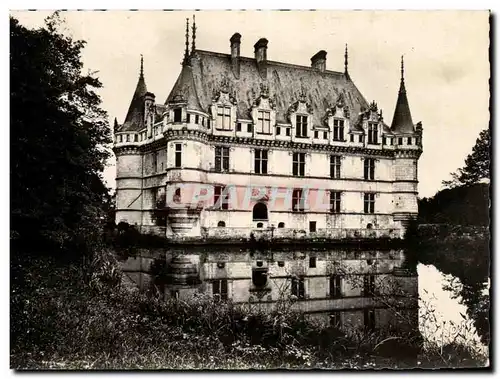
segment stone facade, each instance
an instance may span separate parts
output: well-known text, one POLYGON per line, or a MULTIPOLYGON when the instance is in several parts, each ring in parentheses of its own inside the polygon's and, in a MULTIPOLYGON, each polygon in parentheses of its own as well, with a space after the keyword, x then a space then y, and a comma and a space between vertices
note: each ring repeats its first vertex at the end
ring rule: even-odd
POLYGON ((236 33, 231 39, 231 55, 198 50, 186 51, 181 72, 165 104, 156 104, 154 95, 147 91, 141 62, 140 78, 124 123, 115 122, 114 147, 117 162, 116 191, 116 221, 137 225, 141 230, 180 240, 188 238, 249 238, 262 230, 272 230, 273 236, 296 236, 304 234, 305 238, 338 238, 354 233, 369 238, 402 236, 406 223, 417 215, 418 159, 422 151, 422 128, 420 122, 415 126, 411 120, 402 71, 401 85, 392 126, 387 126, 376 102, 368 103, 355 86, 347 70, 347 50, 344 73, 326 70, 326 52, 321 51, 312 58, 312 68, 267 61, 267 39, 257 41, 254 58, 239 57, 241 35, 236 33))

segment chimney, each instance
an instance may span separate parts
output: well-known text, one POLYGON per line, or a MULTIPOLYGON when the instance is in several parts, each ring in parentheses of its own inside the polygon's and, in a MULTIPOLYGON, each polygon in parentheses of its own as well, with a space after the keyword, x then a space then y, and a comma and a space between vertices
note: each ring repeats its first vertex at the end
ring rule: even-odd
POLYGON ((238 33, 234 33, 232 37, 230 39, 231 55, 231 59, 232 69, 234 75, 238 80, 240 73, 240 55, 241 35, 238 33))
POLYGON ((319 52, 314 55, 311 59, 311 67, 323 73, 326 69, 326 58, 327 52, 323 50, 320 50, 319 52))
POLYGON ((261 77, 266 78, 267 68, 267 50, 268 40, 264 38, 260 38, 254 46, 255 60, 256 58, 258 68, 261 75, 261 77))

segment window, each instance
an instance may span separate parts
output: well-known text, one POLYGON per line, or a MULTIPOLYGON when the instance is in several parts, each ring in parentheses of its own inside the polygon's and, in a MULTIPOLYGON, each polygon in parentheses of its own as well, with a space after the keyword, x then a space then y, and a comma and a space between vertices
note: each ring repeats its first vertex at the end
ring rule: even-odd
POLYGON ((257 125, 258 127, 257 132, 260 133, 265 134, 269 134, 271 133, 270 128, 270 112, 268 111, 258 111, 258 121, 257 125))
POLYGON ((375 276, 373 275, 365 275, 363 279, 363 295, 366 296, 373 296, 375 291, 375 276))
POLYGON ((126 136, 126 142, 130 142, 129 138, 130 138, 128 133, 126 136))
POLYGON ((258 149, 255 150, 255 154, 254 165, 255 173, 262 174, 267 174, 268 158, 268 150, 258 149))
POLYGON ((286 128, 286 136, 290 136, 291 134, 290 133, 291 129, 290 128, 286 128))
POLYGON ((254 286, 258 287, 262 287, 266 286, 268 278, 267 273, 268 269, 266 268, 254 268, 252 271, 252 282, 254 286))
POLYGON ((341 298, 342 296, 342 276, 340 275, 331 275, 329 279, 329 294, 330 298, 341 298))
POLYGON ((370 330, 374 330, 375 328, 375 310, 373 309, 365 309, 364 312, 364 325, 366 329, 370 330))
POLYGON ((279 223, 278 224, 278 228, 284 228, 285 227, 285 223, 281 222, 279 223))
POLYGON ((258 203, 254 205, 252 214, 253 218, 254 221, 259 220, 268 220, 268 210, 266 204, 262 203, 258 203))
POLYGON ((394 137, 392 138, 389 137, 390 145, 394 145, 394 142, 395 138, 394 137))
POLYGON ((314 233, 316 232, 316 221, 310 221, 309 224, 309 232, 314 233))
POLYGON ((404 138, 400 137, 398 139, 398 145, 402 145, 403 143, 403 139, 404 138))
POLYGON ((341 177, 341 156, 331 155, 330 158, 330 176, 331 178, 335 178, 337 179, 341 177))
POLYGON ((276 127, 276 135, 280 135, 281 133, 281 128, 280 127, 276 127))
POLYGON ((304 278, 299 278, 293 277, 291 280, 291 294, 296 296, 296 297, 300 299, 304 299, 305 297, 305 293, 304 278))
POLYGON ((217 172, 228 171, 229 169, 229 147, 217 146, 215 148, 215 171, 217 172))
POLYGON ((385 136, 382 136, 382 145, 386 145, 387 144, 387 140, 385 136))
POLYGON ((206 120, 203 116, 201 119, 201 123, 204 128, 205 126, 205 122, 206 120))
POLYGON ((153 172, 155 172, 156 174, 158 167, 157 167, 158 165, 158 152, 154 152, 153 155, 153 172))
POLYGON ((375 159, 371 158, 365 158, 364 161, 364 179, 367 180, 374 180, 375 163, 375 159))
POLYGON ((228 299, 228 286, 227 279, 222 279, 220 280, 214 280, 212 284, 212 290, 215 299, 226 300, 228 299))
POLYGON ((138 142, 138 137, 140 137, 136 134, 134 137, 134 142, 138 142))
POLYGON ((236 131, 239 131, 237 132, 241 131, 241 123, 237 123, 236 127, 236 131))
POLYGON ((341 328, 342 326, 341 313, 340 311, 337 311, 330 314, 330 326, 338 328, 341 328))
POLYGON ((373 193, 365 193, 364 196, 364 213, 374 213, 375 198, 375 194, 373 193))
POLYGON ((364 139, 364 136, 363 135, 359 135, 358 140, 361 144, 362 143, 364 139))
POLYGON ((225 187, 221 186, 215 186, 214 189, 214 207, 219 208, 217 209, 227 210, 228 208, 228 200, 229 196, 227 192, 226 194, 225 191, 225 187), (222 194, 224 193, 225 193, 225 196, 223 198, 222 194))
POLYGON ((180 203, 181 201, 181 188, 177 188, 175 191, 173 201, 176 203, 180 203))
POLYGON ((182 144, 178 143, 177 143, 175 145, 175 167, 177 168, 181 167, 182 163, 182 144))
POLYGON ((252 133, 253 129, 253 125, 251 124, 247 124, 247 131, 248 133, 252 133))
POLYGON ((262 228, 263 227, 263 223, 262 222, 258 222, 257 224, 257 228, 262 228))
POLYGON ((328 139, 328 134, 325 130, 323 133, 323 139, 328 139))
POLYGON ((307 116, 303 116, 300 115, 296 116, 296 137, 302 138, 306 138, 307 136, 307 116))
POLYGON ((412 139, 413 138, 409 137, 407 139, 407 145, 412 145, 412 139))
POLYGON ((296 212, 300 212, 304 211, 304 205, 302 201, 302 189, 294 189, 292 195, 292 211, 296 212))
POLYGON ((176 108, 178 109, 174 109, 174 123, 180 123, 182 120, 182 109, 180 108, 176 108))
POLYGON ((350 134, 350 142, 354 142, 354 134, 350 134))
POLYGON ((191 122, 191 117, 189 116, 192 116, 188 113, 187 115, 186 122, 189 123, 191 122))
POLYGON ((278 261, 278 266, 280 267, 284 267, 285 263, 284 261, 278 261))
POLYGON ((369 123, 368 126, 368 144, 378 144, 378 125, 374 123, 369 123))
POLYGON ((199 124, 199 115, 195 115, 195 124, 199 124))
POLYGON ((341 209, 341 192, 337 191, 330 191, 330 212, 335 213, 340 213, 341 209))
POLYGON ((227 130, 231 130, 231 109, 230 107, 218 106, 217 109, 217 127, 218 129, 227 130))
POLYGON ((226 226, 224 221, 219 221, 217 225, 217 227, 225 227, 226 226))
POLYGON ((344 139, 344 120, 334 119, 333 132, 333 140, 336 141, 343 141, 344 139))
POLYGON ((312 268, 316 268, 316 257, 310 257, 309 260, 309 267, 312 268))
POLYGON ((294 177, 295 176, 305 176, 305 153, 293 153, 293 165, 292 169, 294 177))
POLYGON ((319 138, 319 132, 318 131, 314 131, 314 138, 317 139, 319 138))
POLYGON ((207 119, 206 125, 207 123, 207 128, 210 128, 210 119, 207 119))

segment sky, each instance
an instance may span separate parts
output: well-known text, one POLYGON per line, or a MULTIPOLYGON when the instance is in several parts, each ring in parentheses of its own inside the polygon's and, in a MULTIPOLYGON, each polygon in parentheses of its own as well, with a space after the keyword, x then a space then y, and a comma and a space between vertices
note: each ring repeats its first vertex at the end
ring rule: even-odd
MULTIPOLYGON (((481 130, 487 128, 489 123, 489 14, 485 11, 199 11, 150 11, 73 11, 61 13, 66 21, 66 32, 77 38, 88 42, 82 54, 85 70, 96 71, 104 86, 99 92, 103 101, 102 107, 108 112, 111 126, 114 117, 123 122, 138 79, 141 53, 144 57, 144 71, 148 90, 156 95, 157 102, 164 102, 180 72, 185 40, 185 19, 196 13, 197 32, 196 45, 199 49, 229 53, 229 39, 236 31, 242 35, 241 56, 253 57, 253 45, 261 37, 268 38, 268 59, 308 66, 313 55, 320 50, 327 50, 327 70, 343 71, 344 50, 346 42, 349 47, 349 74, 368 102, 374 100, 383 111, 386 122, 390 125, 396 102, 400 79, 400 57, 405 56, 405 84, 414 123, 421 121, 423 125, 423 153, 419 161, 419 197, 433 196, 442 187, 441 182, 450 178, 450 173, 463 166, 465 157, 470 153, 481 130)), ((51 12, 10 12, 26 27, 39 27, 51 12)), ((109 186, 115 188, 114 156, 103 174, 109 186)))

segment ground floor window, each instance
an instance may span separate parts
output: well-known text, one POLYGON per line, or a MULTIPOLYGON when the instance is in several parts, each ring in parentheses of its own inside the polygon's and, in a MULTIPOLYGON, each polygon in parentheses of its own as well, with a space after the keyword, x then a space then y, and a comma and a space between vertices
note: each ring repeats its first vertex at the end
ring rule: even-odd
POLYGON ((300 277, 301 278, 293 277, 291 281, 291 294, 296 296, 296 297, 300 299, 304 299, 305 297, 305 291, 304 278, 300 277))
POLYGON ((214 298, 214 299, 227 300, 228 298, 228 286, 227 279, 223 279, 219 280, 214 280, 212 284, 212 291, 214 298))

